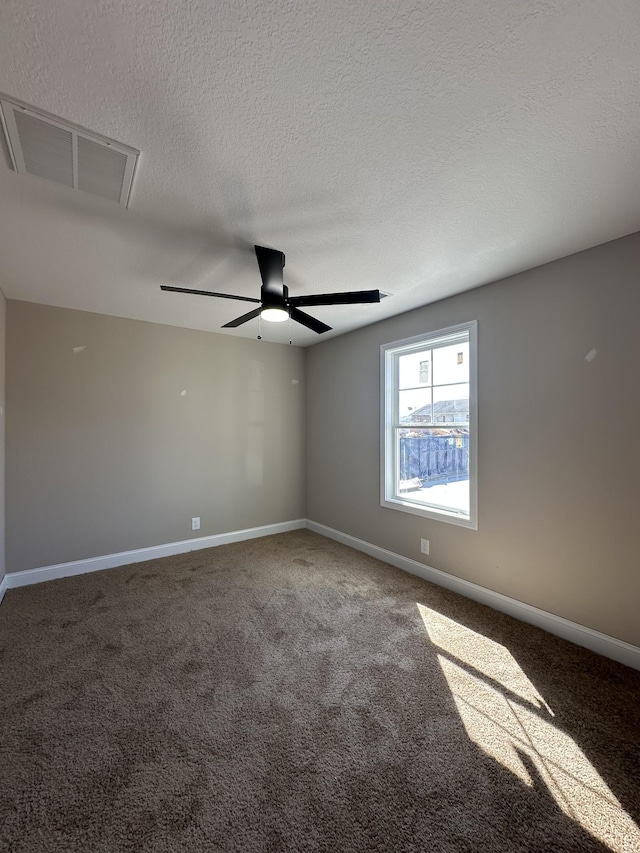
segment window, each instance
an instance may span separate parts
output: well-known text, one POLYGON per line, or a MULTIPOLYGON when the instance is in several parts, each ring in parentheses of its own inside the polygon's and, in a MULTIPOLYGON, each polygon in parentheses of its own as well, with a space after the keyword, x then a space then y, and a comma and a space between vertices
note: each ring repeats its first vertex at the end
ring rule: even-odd
POLYGON ((477 529, 477 476, 476 321, 382 346, 382 435, 381 506, 477 529))

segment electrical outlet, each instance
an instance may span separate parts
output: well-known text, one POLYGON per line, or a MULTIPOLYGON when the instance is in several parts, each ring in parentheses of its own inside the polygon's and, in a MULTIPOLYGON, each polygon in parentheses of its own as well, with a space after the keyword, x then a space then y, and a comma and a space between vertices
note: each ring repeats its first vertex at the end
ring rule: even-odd
POLYGON ((421 553, 428 555, 429 555, 429 540, 425 539, 421 539, 421 553))
POLYGON ((192 518, 192 530, 199 530, 200 528, 200 517, 196 517, 192 518))

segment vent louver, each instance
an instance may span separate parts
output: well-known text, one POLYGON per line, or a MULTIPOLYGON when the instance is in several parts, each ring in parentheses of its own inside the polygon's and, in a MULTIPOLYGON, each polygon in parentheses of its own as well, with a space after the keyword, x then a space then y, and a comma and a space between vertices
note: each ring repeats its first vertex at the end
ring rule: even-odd
POLYGON ((111 200, 128 207, 135 168, 139 151, 16 101, 0 94, 0 113, 10 155, 16 172, 34 175, 111 200))

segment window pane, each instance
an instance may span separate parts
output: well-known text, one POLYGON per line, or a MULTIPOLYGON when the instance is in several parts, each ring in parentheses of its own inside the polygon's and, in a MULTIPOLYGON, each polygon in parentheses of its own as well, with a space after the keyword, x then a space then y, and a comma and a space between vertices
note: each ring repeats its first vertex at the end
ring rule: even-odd
POLYGON ((431 348, 421 351, 399 356, 398 360, 399 384, 399 389, 425 386, 430 386, 432 382, 432 353, 431 348))
POLYGON ((433 424, 443 423, 452 424, 462 424, 467 425, 469 421, 469 383, 433 388, 433 424))
POLYGON ((423 389, 417 389, 400 391, 398 395, 398 414, 400 423, 415 424, 428 424, 432 423, 432 391, 430 387, 423 389))
POLYGON ((465 342, 437 348, 433 352, 433 383, 436 384, 469 382, 469 343, 465 342))
POLYGON ((430 506, 460 513, 468 516, 470 505, 469 470, 469 439, 468 430, 464 429, 444 433, 436 428, 399 428, 396 435, 398 459, 397 495, 404 501, 409 501, 426 507, 430 506))

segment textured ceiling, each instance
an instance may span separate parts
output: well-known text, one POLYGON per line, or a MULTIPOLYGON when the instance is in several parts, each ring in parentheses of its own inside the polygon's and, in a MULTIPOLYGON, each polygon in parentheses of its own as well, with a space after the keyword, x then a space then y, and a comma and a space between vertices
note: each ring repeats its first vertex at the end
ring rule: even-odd
MULTIPOLYGON (((193 0, 64 0, 3 0, 0 15, 0 91, 142 150, 130 209, 0 167, 0 283, 7 297, 213 331, 246 309, 238 302, 160 292, 160 282, 257 297, 260 283, 255 257, 243 247, 257 242, 286 252, 285 280, 293 294, 377 287, 393 294, 379 305, 318 308, 310 311, 340 333, 640 229, 640 3, 636 0, 594 1, 433 0, 427 3, 380 0, 317 3, 193 0)), ((294 324, 293 342, 305 346, 322 338, 294 324)), ((264 339, 286 341, 287 329, 262 322, 264 339)), ((228 334, 255 337, 259 324, 255 321, 228 334)))

